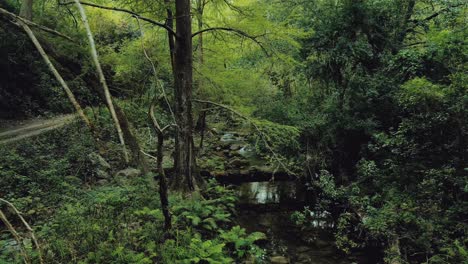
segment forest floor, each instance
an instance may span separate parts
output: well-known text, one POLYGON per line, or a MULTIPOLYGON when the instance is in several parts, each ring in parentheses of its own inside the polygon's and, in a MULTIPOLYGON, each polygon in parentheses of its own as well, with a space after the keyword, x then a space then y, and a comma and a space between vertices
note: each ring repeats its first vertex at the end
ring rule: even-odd
POLYGON ((48 131, 59 128, 68 123, 72 122, 75 117, 74 113, 67 115, 61 115, 56 117, 50 118, 40 118, 17 121, 6 121, 0 120, 0 144, 3 144, 20 140, 34 136, 36 136, 48 131))

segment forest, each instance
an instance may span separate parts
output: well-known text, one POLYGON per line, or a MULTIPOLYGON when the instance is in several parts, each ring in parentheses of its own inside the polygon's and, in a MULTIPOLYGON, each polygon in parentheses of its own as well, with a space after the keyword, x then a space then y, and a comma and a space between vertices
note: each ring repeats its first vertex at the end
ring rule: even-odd
POLYGON ((357 264, 468 263, 468 2, 461 0, 29 0, 0 0, 0 264, 98 263, 103 264, 190 263, 357 264))

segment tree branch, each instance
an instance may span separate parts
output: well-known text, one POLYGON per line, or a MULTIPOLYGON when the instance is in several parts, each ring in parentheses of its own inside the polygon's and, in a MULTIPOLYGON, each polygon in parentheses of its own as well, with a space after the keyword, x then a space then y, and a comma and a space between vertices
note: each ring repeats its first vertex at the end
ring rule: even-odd
POLYGON ((135 17, 140 31, 141 37, 141 43, 142 49, 146 59, 147 59, 150 64, 151 65, 154 76, 155 81, 159 84, 161 91, 172 117, 175 125, 176 123, 177 125, 175 116, 168 98, 164 87, 162 83, 158 80, 157 75, 156 67, 154 63, 149 56, 144 45, 143 32, 140 22, 138 17, 135 17))
POLYGON ((43 31, 62 38, 76 44, 78 42, 66 35, 57 31, 41 25, 35 23, 31 21, 18 16, 2 8, 0 8, 0 14, 4 15, 15 21, 20 21, 26 24, 27 25, 37 28, 43 31))
MULTIPOLYGON (((132 15, 132 16, 147 22, 149 23, 160 27, 163 28, 172 34, 177 37, 177 35, 175 31, 164 23, 158 22, 152 19, 145 17, 142 16, 130 10, 119 8, 113 7, 109 7, 92 3, 90 3, 81 1, 79 2, 83 5, 97 8, 102 9, 114 11, 126 13, 132 15)), ((60 3, 60 5, 67 5, 74 4, 74 2, 67 2, 63 3, 60 3)))
POLYGON ((74 0, 75 3, 78 9, 83 23, 85 27, 89 43, 91 56, 95 66, 97 74, 104 91, 105 96, 109 111, 114 122, 122 148, 123 154, 124 154, 125 162, 128 163, 129 159, 124 136, 120 122, 119 118, 117 115, 111 95, 102 69, 99 60, 97 50, 95 44, 94 38, 88 22, 86 13, 79 0, 74 0))
MULTIPOLYGON (((38 242, 33 229, 31 227, 23 217, 19 211, 13 204, 8 201, 4 199, 0 198, 0 202, 2 202, 8 205, 20 219, 23 224, 26 228, 29 233, 32 240, 38 252, 38 255, 39 261, 42 264, 45 262, 43 261, 41 249, 38 242)), ((0 211, 0 219, 2 219, 9 229, 11 233, 12 233, 19 244, 21 243, 22 244, 19 239, 20 237, 11 225, 1 210, 0 211)))
POLYGON ((233 28, 225 27, 211 27, 213 28, 209 28, 203 29, 192 34, 192 38, 198 35, 206 32, 215 31, 223 31, 232 32, 238 35, 249 39, 256 43, 263 51, 267 56, 271 56, 261 42, 256 39, 260 36, 253 36, 241 30, 233 28))
POLYGON ((205 100, 193 99, 192 101, 199 103, 211 104, 216 106, 227 110, 250 122, 257 132, 259 133, 262 140, 267 148, 272 154, 273 156, 281 167, 286 170, 286 172, 290 174, 291 175, 297 176, 296 173, 295 173, 288 169, 286 165, 282 162, 281 157, 281 156, 274 151, 266 139, 265 135, 264 134, 261 130, 255 123, 254 121, 244 115, 233 109, 228 106, 218 103, 210 101, 205 100))
POLYGON ((463 5, 464 4, 457 4, 459 5, 455 5, 449 6, 438 11, 420 20, 414 20, 416 19, 410 20, 408 21, 414 24, 409 28, 405 31, 407 32, 409 32, 411 31, 415 28, 424 24, 424 23, 429 21, 437 17, 443 13, 450 11, 453 8, 459 7, 463 5))

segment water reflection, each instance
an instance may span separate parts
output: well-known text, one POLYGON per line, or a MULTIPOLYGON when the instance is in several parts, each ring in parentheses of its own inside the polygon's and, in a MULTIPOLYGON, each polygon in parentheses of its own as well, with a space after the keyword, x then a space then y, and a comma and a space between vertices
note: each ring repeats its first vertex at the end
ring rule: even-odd
POLYGON ((264 182, 249 182, 241 184, 239 188, 239 197, 241 203, 250 204, 274 204, 291 201, 295 201, 299 198, 297 193, 298 188, 297 184, 293 182, 277 182, 268 181, 264 182))

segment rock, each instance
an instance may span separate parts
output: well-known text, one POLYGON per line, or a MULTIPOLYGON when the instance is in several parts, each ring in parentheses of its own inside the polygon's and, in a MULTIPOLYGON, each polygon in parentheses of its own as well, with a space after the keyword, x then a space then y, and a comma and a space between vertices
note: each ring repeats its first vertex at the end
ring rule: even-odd
POLYGON ((286 257, 282 256, 274 256, 270 258, 270 262, 273 264, 289 264, 289 260, 286 257))
POLYGON ((308 254, 304 253, 298 253, 297 256, 297 261, 300 263, 311 263, 312 259, 308 254))
POLYGON ((141 171, 137 169, 133 168, 127 168, 125 169, 120 171, 116 173, 116 177, 119 178, 119 177, 130 178, 135 178, 141 175, 141 171))
POLYGON ((88 155, 88 157, 92 165, 94 165, 96 168, 104 170, 110 170, 111 168, 110 164, 100 155, 96 153, 93 152, 88 155))
POLYGON ((110 172, 111 168, 111 166, 102 156, 98 154, 93 152, 88 155, 89 160, 92 165, 93 171, 93 175, 94 175, 96 179, 107 179, 111 178, 110 172))
POLYGON ((82 180, 79 178, 75 176, 65 176, 65 181, 69 183, 69 184, 78 185, 82 183, 82 180))
POLYGON ((238 144, 234 144, 230 146, 230 150, 234 151, 238 150, 242 148, 242 146, 238 144))
POLYGON ((234 168, 240 168, 245 166, 248 165, 248 161, 237 158, 230 160, 229 163, 229 167, 234 168))
POLYGON ((111 178, 110 174, 108 172, 101 169, 97 169, 95 172, 96 177, 99 179, 107 179, 111 178))
POLYGON ((101 179, 97 181, 96 184, 100 186, 108 185, 109 183, 109 181, 105 179, 101 179))
POLYGON ((297 252, 300 253, 305 253, 310 251, 312 249, 306 246, 301 246, 297 248, 297 252))

